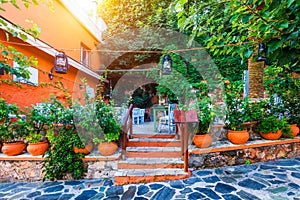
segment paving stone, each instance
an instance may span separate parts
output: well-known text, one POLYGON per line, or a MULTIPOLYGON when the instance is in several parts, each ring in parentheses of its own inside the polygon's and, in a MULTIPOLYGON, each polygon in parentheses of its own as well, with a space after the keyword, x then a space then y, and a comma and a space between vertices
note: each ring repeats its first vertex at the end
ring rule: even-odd
POLYGON ((219 168, 216 168, 215 171, 215 173, 219 175, 223 174, 223 170, 219 168))
POLYGON ((8 186, 1 189, 0 188, 0 192, 6 192, 16 188, 20 186, 22 186, 26 184, 27 183, 15 183, 11 184, 7 185, 8 186))
POLYGON ((280 196, 271 196, 273 195, 270 196, 272 200, 291 200, 289 198, 280 196))
POLYGON ((60 196, 59 199, 60 200, 67 200, 71 199, 74 195, 75 194, 62 194, 61 198, 60 196))
POLYGON ((234 178, 232 177, 220 177, 220 178, 223 182, 230 183, 235 183, 238 181, 234 178))
POLYGON ((188 198, 190 200, 196 200, 205 198, 205 196, 198 192, 194 192, 190 194, 189 193, 188 198))
POLYGON ((264 179, 257 177, 253 177, 254 180, 257 181, 262 184, 266 186, 271 186, 271 183, 268 182, 264 179))
POLYGON ((236 193, 236 194, 240 196, 243 200, 260 200, 260 198, 259 198, 254 195, 249 193, 242 190, 236 193))
POLYGON ((294 183, 290 183, 287 185, 295 189, 300 189, 300 186, 294 183))
POLYGON ((202 178, 204 182, 209 183, 215 183, 221 180, 216 176, 212 176, 210 177, 202 178))
POLYGON ((41 195, 41 192, 40 191, 37 191, 33 192, 27 195, 28 198, 31 198, 41 195))
POLYGON ((124 190, 122 186, 113 186, 109 187, 106 191, 106 196, 110 197, 111 196, 120 195, 124 193, 124 190))
POLYGON ((59 198, 61 195, 61 193, 56 193, 54 194, 49 194, 36 197, 35 200, 55 200, 59 199, 59 198))
POLYGON ((172 188, 181 189, 185 187, 182 181, 176 180, 177 181, 172 181, 171 180, 170 185, 172 188))
POLYGON ((105 195, 102 193, 97 193, 96 195, 89 199, 90 200, 97 200, 102 199, 105 195))
POLYGON ((213 191, 213 190, 206 188, 202 188, 196 187, 198 188, 193 188, 198 191, 199 191, 199 192, 204 194, 208 197, 212 199, 220 199, 222 198, 213 191))
POLYGON ((215 191, 216 191, 223 194, 228 193, 230 193, 237 190, 235 187, 225 184, 221 183, 217 183, 216 188, 215 186, 215 191))
POLYGON ((137 194, 138 196, 146 194, 148 191, 149 193, 149 188, 147 186, 141 185, 138 187, 138 191, 137 194))
POLYGON ((147 198, 141 197, 135 197, 134 200, 149 200, 147 198))
POLYGON ((154 184, 150 184, 149 186, 151 189, 152 190, 156 190, 161 188, 165 185, 155 183, 154 184))
POLYGON ((266 170, 273 169, 271 170, 278 168, 275 166, 265 165, 261 165, 260 168, 260 170, 266 170))
POLYGON ((32 188, 20 187, 18 188, 13 189, 12 188, 11 193, 17 193, 29 190, 32 188))
POLYGON ((69 189, 64 189, 64 193, 68 193, 69 191, 69 189))
POLYGON ((165 186, 166 187, 164 187, 157 192, 151 199, 151 200, 155 200, 172 199, 175 193, 175 190, 165 186))
POLYGON ((134 195, 135 197, 136 190, 136 186, 130 186, 127 191, 124 191, 126 192, 122 195, 121 200, 129 200, 133 199, 134 195))
POLYGON ((287 187, 282 187, 284 186, 275 188, 270 189, 266 189, 269 191, 274 194, 279 193, 285 192, 289 190, 288 189, 287 187))
POLYGON ((182 194, 187 194, 192 192, 194 191, 190 188, 186 188, 182 190, 179 192, 182 194))
POLYGON ((280 179, 285 180, 287 179, 287 175, 286 174, 278 173, 273 173, 274 175, 280 179))
POLYGON ((260 190, 264 188, 266 188, 266 186, 251 179, 248 178, 244 180, 239 182, 238 185, 243 187, 248 188, 255 190, 260 190))
POLYGON ((92 190, 85 190, 87 191, 83 191, 80 195, 75 198, 75 200, 84 200, 94 197, 97 193, 96 191, 92 190))
POLYGON ((54 181, 52 182, 46 182, 37 189, 41 189, 46 188, 53 186, 61 185, 63 183, 61 182, 54 181))
POLYGON ((106 188, 107 187, 101 186, 99 189, 100 192, 104 192, 106 188))
POLYGON ((183 194, 175 196, 176 200, 179 199, 185 199, 185 196, 186 195, 183 194))
POLYGON ((198 182, 202 182, 202 180, 200 178, 196 177, 197 178, 192 177, 191 178, 183 180, 183 183, 187 185, 192 185, 198 182))
POLYGON ((112 186, 113 185, 113 181, 109 179, 107 180, 105 180, 103 184, 103 186, 112 186))
POLYGON ((269 175, 258 173, 254 173, 253 175, 261 178, 268 179, 273 179, 276 177, 273 175, 269 175))
POLYGON ((68 186, 72 186, 79 185, 83 183, 83 181, 65 181, 64 185, 68 186))
POLYGON ((210 171, 205 170, 201 170, 196 173, 198 176, 205 176, 210 175, 213 173, 210 171))
POLYGON ((288 192, 287 195, 290 196, 294 196, 296 194, 293 192, 288 192))
POLYGON ((109 197, 103 199, 105 200, 119 200, 121 198, 118 196, 113 196, 109 197))
POLYGON ((150 191, 143 196, 147 197, 151 197, 154 193, 154 191, 150 191))
POLYGON ((46 193, 51 193, 61 191, 64 189, 64 186, 60 185, 56 186, 55 186, 47 188, 43 191, 46 193))
POLYGON ((269 181, 272 185, 281 184, 285 183, 285 181, 275 180, 268 180, 268 183, 269 181))
POLYGON ((300 173, 292 172, 291 175, 292 176, 298 179, 300 179, 300 173))
POLYGON ((231 194, 226 194, 221 196, 226 200, 242 200, 242 199, 235 195, 231 194))
POLYGON ((275 169, 271 171, 275 172, 286 172, 286 170, 282 169, 275 169))
POLYGON ((296 166, 300 164, 300 162, 296 160, 292 159, 280 159, 282 160, 278 160, 271 162, 273 161, 266 162, 271 165, 282 166, 293 166, 297 165, 296 166))

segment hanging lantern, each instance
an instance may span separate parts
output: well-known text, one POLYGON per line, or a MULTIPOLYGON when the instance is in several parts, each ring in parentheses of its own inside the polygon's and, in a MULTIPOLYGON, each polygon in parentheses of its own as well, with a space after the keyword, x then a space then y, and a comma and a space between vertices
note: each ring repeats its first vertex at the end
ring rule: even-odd
POLYGON ((164 56, 162 60, 162 73, 163 75, 167 75, 171 73, 172 69, 172 60, 171 58, 168 54, 164 56))
POLYGON ((267 61, 266 54, 266 48, 264 43, 259 43, 258 51, 257 60, 255 61, 260 62, 265 62, 267 61))
POLYGON ((54 69, 56 73, 66 74, 66 72, 68 69, 69 68, 68 64, 68 60, 66 54, 64 52, 60 52, 55 56, 54 69))

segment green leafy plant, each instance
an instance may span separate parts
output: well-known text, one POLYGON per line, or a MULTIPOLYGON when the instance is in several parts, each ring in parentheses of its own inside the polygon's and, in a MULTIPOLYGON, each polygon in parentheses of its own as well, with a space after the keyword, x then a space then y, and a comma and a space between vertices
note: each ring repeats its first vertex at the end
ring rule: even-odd
POLYGON ((257 131, 264 133, 275 132, 279 130, 281 130, 286 127, 287 123, 287 119, 285 118, 278 119, 276 116, 267 116, 269 117, 264 117, 259 123, 257 127, 257 131))
POLYGON ((118 140, 119 136, 120 136, 121 126, 120 122, 117 120, 115 114, 113 106, 113 101, 108 104, 107 104, 102 100, 97 100, 96 103, 96 114, 101 130, 98 130, 94 135, 94 140, 93 138, 94 143, 97 143, 107 141, 107 142, 114 141, 118 140))
POLYGON ((66 175, 70 174, 74 179, 80 179, 84 175, 85 169, 82 159, 85 155, 75 153, 73 149, 75 138, 77 136, 74 125, 73 120, 73 109, 64 105, 64 104, 54 97, 52 97, 48 103, 49 110, 47 112, 48 115, 53 115, 54 119, 53 124, 53 128, 49 128, 46 135, 50 142, 50 147, 44 155, 43 171, 45 174, 43 180, 49 179, 50 180, 63 179, 66 175))
POLYGON ((244 85, 243 85, 242 81, 237 81, 231 82, 227 81, 229 82, 225 82, 225 102, 227 107, 225 124, 228 129, 233 130, 244 130, 245 128, 242 123, 248 122, 251 120, 250 115, 250 105, 249 101, 247 97, 243 98, 243 89, 244 85))
POLYGON ((0 98, 0 138, 2 142, 11 142, 23 140, 25 136, 29 133, 28 128, 29 125, 27 121, 23 119, 21 119, 21 115, 24 114, 17 105, 13 104, 9 104, 2 98, 0 98), (10 116, 15 116, 12 120, 10 116))

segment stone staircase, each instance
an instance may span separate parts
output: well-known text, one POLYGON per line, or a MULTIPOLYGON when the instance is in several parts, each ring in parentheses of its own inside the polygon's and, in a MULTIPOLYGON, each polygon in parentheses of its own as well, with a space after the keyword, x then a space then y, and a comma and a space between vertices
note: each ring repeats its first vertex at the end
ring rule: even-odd
POLYGON ((152 182, 157 181, 170 180, 174 180, 188 178, 191 174, 183 171, 184 163, 181 157, 181 143, 179 139, 176 139, 175 135, 165 135, 161 134, 155 135, 145 135, 137 134, 132 136, 132 139, 129 140, 126 150, 126 154, 125 159, 120 160, 118 164, 118 170, 115 175, 115 185, 121 185, 133 183, 152 182))

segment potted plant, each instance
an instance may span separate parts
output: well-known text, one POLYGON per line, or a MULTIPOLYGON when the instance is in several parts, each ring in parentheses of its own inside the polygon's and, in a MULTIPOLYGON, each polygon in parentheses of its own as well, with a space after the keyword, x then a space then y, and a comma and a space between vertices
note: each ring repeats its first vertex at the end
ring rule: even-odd
POLYGON ((197 88, 196 92, 197 102, 196 100, 196 105, 197 115, 199 122, 197 126, 196 132, 193 138, 193 142, 197 148, 205 148, 209 147, 212 143, 213 140, 209 133, 208 135, 210 125, 214 117, 213 107, 212 106, 210 97, 208 95, 209 90, 208 89, 208 85, 206 81, 202 81, 198 83, 194 86, 197 88))
POLYGON ((101 154, 101 155, 106 156, 112 155, 118 148, 118 146, 116 142, 119 138, 120 137, 121 125, 114 115, 113 101, 108 104, 107 104, 102 100, 97 100, 96 103, 96 114, 101 130, 97 131, 94 136, 93 142, 97 144, 98 144, 98 149, 101 154), (104 151, 106 150, 111 150, 108 152, 104 151))
POLYGON ((89 154, 93 149, 93 138, 95 134, 99 131, 101 131, 101 127, 100 126, 96 115, 95 104, 89 101, 86 101, 86 105, 83 106, 78 102, 73 103, 72 107, 73 111, 73 117, 76 129, 76 137, 75 135, 74 140, 75 138, 73 150, 77 153, 89 154))
POLYGON ((287 118, 287 122, 290 124, 291 132, 290 136, 284 136, 287 137, 295 137, 299 133, 300 119, 300 94, 299 96, 300 88, 300 80, 293 76, 293 71, 291 74, 291 69, 280 66, 274 67, 273 65, 271 69, 271 67, 266 68, 265 73, 265 87, 268 92, 269 96, 272 97, 276 96, 278 100, 282 105, 282 110, 281 114, 287 118))
POLYGON ((227 107, 226 112, 226 118, 225 123, 226 127, 228 130, 228 140, 235 144, 243 144, 247 142, 249 138, 250 137, 248 132, 244 125, 245 122, 249 122, 250 120, 250 112, 249 101, 247 97, 244 98, 242 97, 244 85, 243 85, 242 81, 236 81, 232 82, 226 81, 225 84, 225 102, 227 107))
POLYGON ((28 136, 26 138, 27 143, 28 141, 27 150, 31 155, 35 156, 44 154, 47 150, 49 146, 49 143, 45 136, 46 136, 46 132, 48 128, 49 129, 53 128, 53 123, 55 118, 56 117, 49 112, 49 106, 51 106, 47 103, 43 103, 37 106, 32 106, 29 113, 28 118, 30 132, 28 136))
POLYGON ((259 123, 257 127, 257 130, 264 139, 271 140, 276 140, 280 138, 283 133, 282 132, 283 129, 285 135, 291 134, 290 133, 291 130, 287 128, 287 119, 285 118, 278 119, 276 116, 266 116, 268 117, 264 117, 259 123))
POLYGON ((28 124, 26 121, 26 119, 22 119, 21 114, 22 114, 19 108, 19 107, 14 104, 9 105, 4 99, 0 98, 0 139, 3 143, 2 150, 3 153, 9 156, 19 155, 20 154, 25 150, 26 146, 24 142, 24 138, 28 133, 28 124))

